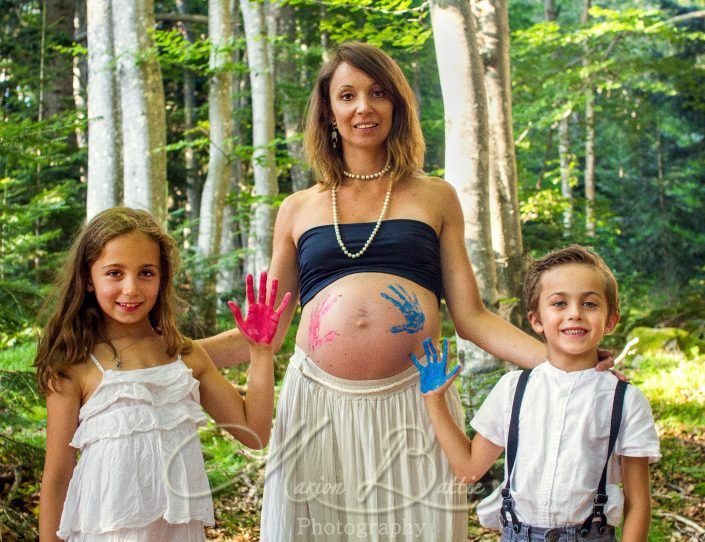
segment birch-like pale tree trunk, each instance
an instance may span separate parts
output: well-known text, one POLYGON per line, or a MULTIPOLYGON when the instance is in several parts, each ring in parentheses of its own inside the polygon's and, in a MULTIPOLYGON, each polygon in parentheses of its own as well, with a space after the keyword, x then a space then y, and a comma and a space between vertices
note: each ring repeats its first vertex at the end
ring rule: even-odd
MULTIPOLYGON (((198 253, 210 266, 214 266, 220 253, 222 236, 223 212, 231 174, 230 159, 232 152, 233 121, 232 116, 232 75, 227 66, 231 59, 228 48, 233 42, 232 9, 230 0, 209 0, 209 35, 211 46, 209 65, 212 74, 209 83, 209 99, 210 149, 207 177, 202 191, 198 243, 198 253)), ((201 299, 205 300, 202 309, 205 325, 210 329, 214 328, 217 314, 214 299, 217 273, 208 271, 202 283, 201 299)))
MULTIPOLYGON (((233 257, 235 251, 243 247, 239 233, 241 228, 240 219, 242 214, 237 198, 235 203, 226 204, 223 211, 221 244, 220 252, 223 264, 219 266, 217 275, 216 288, 217 295, 224 295, 230 293, 236 286, 241 284, 243 266, 239 257, 233 257)), ((233 139, 234 144, 243 144, 243 116, 241 112, 246 110, 248 105, 245 98, 247 78, 238 70, 232 74, 233 93, 232 98, 234 105, 232 109, 233 139)), ((239 194, 245 175, 242 159, 234 152, 231 161, 231 172, 228 193, 235 195, 239 194)), ((233 31, 234 41, 238 42, 241 35, 239 20, 238 5, 235 1, 233 5, 233 31)), ((241 62, 241 49, 234 46, 232 56, 232 62, 236 65, 241 62)))
MULTIPOLYGON (((194 73, 186 67, 183 72, 184 137, 187 143, 184 149, 184 161, 186 186, 187 212, 194 229, 193 233, 198 237, 198 222, 201 202, 202 182, 197 173, 197 167, 193 143, 195 139, 193 132, 196 106, 195 93, 195 82, 194 73)), ((187 21, 181 21, 178 26, 185 40, 193 42, 187 21)), ((187 15, 187 8, 185 0, 176 0, 177 12, 181 15, 187 15)), ((185 228, 183 233, 185 248, 188 248, 188 239, 192 232, 190 228, 185 228)))
MULTIPOLYGON (((561 116, 558 123, 559 146, 558 144, 561 184, 561 194, 566 203, 566 207, 563 213, 563 232, 565 238, 571 236, 573 229, 573 200, 571 178, 570 153, 569 126, 569 119, 572 112, 571 109, 567 109, 561 116)), ((546 21, 556 21, 556 13, 554 0, 544 0, 544 10, 546 21)))
POLYGON ((154 26, 154 0, 112 0, 114 46, 120 92, 123 151, 123 200, 125 205, 148 210, 163 224, 166 220, 166 150, 165 100, 161 74, 152 33, 154 26))
POLYGON ((479 23, 478 42, 484 66, 484 79, 488 105, 488 117, 490 150, 489 173, 491 227, 499 297, 504 300, 499 306, 499 314, 516 325, 522 325, 521 303, 523 247, 518 201, 518 184, 512 120, 512 107, 509 56, 509 30, 507 4, 506 0, 473 0, 473 9, 479 23))
MULTIPOLYGON (((595 237, 595 218, 594 214, 595 202, 595 140, 594 107, 595 98, 594 86, 590 80, 585 91, 585 98, 586 102, 585 107, 585 159, 584 180, 586 203, 586 235, 589 237, 595 237)), ((581 18, 581 23, 585 26, 589 21, 590 17, 589 12, 591 5, 591 0, 585 0, 584 8, 581 18)), ((589 56, 589 47, 586 43, 582 62, 583 66, 588 66, 590 62, 589 56)))
POLYGON ((245 30, 252 100, 253 156, 254 189, 253 194, 257 199, 252 206, 248 244, 249 253, 246 266, 247 272, 257 276, 269 267, 272 247, 272 236, 275 214, 272 203, 278 192, 277 178, 274 149, 271 145, 274 138, 274 89, 270 71, 265 21, 262 4, 256 1, 240 0, 240 4, 245 30))
POLYGON ((114 66, 112 11, 111 0, 90 0, 87 4, 87 17, 88 78, 87 93, 88 139, 87 218, 91 218, 101 211, 119 204, 122 200, 122 142, 120 124, 119 93, 114 66))
POLYGON ((296 95, 296 89, 301 88, 301 79, 297 66, 294 51, 296 47, 296 32, 293 8, 290 4, 278 2, 277 6, 279 11, 278 19, 279 23, 279 31, 284 40, 277 56, 277 69, 282 90, 279 95, 285 132, 287 151, 292 163, 290 172, 293 192, 308 188, 311 184, 312 180, 310 171, 305 164, 301 127, 301 121, 303 117, 304 104, 296 95))
MULTIPOLYGON (((77 113, 78 120, 85 120, 86 110, 87 62, 85 55, 74 55, 73 60, 72 85, 74 105, 77 113)), ((74 33, 73 37, 76 42, 80 40, 79 36, 85 36, 87 32, 86 23, 86 0, 75 0, 74 5, 75 16, 74 17, 74 33)), ((84 149, 87 145, 87 136, 81 125, 77 124, 75 131, 76 142, 79 149, 84 149)), ((81 165, 81 182, 87 182, 85 169, 81 165)))
POLYGON ((569 118, 572 110, 567 110, 562 116, 559 121, 558 131, 559 137, 559 146, 558 144, 561 184, 561 194, 565 202, 566 207, 563 212, 563 232, 565 238, 571 236, 573 229, 573 208, 574 204, 573 199, 571 177, 570 150, 569 127, 569 118))
MULTIPOLYGON (((431 0, 430 7, 432 25, 445 113, 445 178, 457 189, 465 219, 465 238, 466 246, 476 274, 483 301, 490 310, 497 311, 497 291, 489 212, 488 161, 488 130, 487 105, 483 79, 483 69, 477 48, 474 22, 469 3, 463 0, 445 1, 431 0)), ((482 372, 497 368, 499 363, 494 357, 480 349, 470 342, 458 338, 458 352, 467 372, 482 372)))

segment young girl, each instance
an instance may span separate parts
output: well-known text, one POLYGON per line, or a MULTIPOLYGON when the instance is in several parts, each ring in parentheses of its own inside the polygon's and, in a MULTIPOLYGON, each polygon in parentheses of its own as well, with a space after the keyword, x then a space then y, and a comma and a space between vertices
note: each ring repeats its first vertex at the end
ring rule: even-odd
POLYGON ((46 460, 40 495, 40 540, 160 542, 185 542, 205 540, 204 525, 214 525, 212 502, 197 430, 207 420, 199 405, 242 443, 253 448, 265 447, 270 433, 273 408, 273 371, 271 342, 289 295, 275 311, 276 281, 266 302, 266 273, 260 279, 259 301, 255 303, 252 276, 247 280, 248 314, 244 321, 235 304, 230 304, 238 326, 249 342, 251 362, 247 396, 245 400, 219 373, 204 350, 179 334, 175 324, 173 279, 178 259, 175 243, 147 212, 117 206, 96 216, 79 232, 57 285, 54 311, 41 337, 35 362, 40 390, 46 394, 47 412, 46 460), (82 453, 76 465, 77 449, 82 453))

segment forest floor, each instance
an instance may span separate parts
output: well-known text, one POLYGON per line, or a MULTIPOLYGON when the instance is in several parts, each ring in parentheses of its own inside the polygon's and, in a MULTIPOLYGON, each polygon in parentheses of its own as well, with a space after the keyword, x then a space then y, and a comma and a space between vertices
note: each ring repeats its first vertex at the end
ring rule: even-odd
MULTIPOLYGON (((652 490, 653 518, 649 542, 705 542, 705 356, 697 352, 686 357, 680 353, 661 353, 634 358, 624 368, 633 383, 641 388, 650 400, 660 436, 663 458, 652 466, 652 490)), ((11 353, 0 353, 0 541, 36 540, 39 480, 42 467, 45 411, 41 398, 36 393, 30 368, 31 347, 22 347, 11 353)), ((202 429, 201 436, 209 478, 214 494, 217 526, 207 531, 207 539, 217 541, 258 541, 265 457, 264 453, 246 450, 214 425, 202 429)), ((480 528, 476 521, 472 502, 468 532, 468 541, 496 540, 496 533, 480 528)), ((231 369, 230 378, 243 384, 244 372, 231 369)), ((277 374, 281 377, 286 360, 282 355, 277 362, 277 374)))

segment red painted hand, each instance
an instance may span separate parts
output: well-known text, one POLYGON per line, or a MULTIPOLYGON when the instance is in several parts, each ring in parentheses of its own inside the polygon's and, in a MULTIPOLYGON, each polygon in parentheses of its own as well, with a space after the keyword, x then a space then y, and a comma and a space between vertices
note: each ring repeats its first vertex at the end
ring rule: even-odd
POLYGON ((249 342, 261 344, 271 344, 276 332, 281 314, 290 301, 291 293, 287 292, 278 308, 274 309, 278 285, 278 279, 272 280, 270 297, 267 303, 267 272, 262 272, 260 276, 260 283, 258 293, 258 301, 255 302, 253 275, 249 274, 246 279, 246 291, 248 306, 247 316, 244 320, 239 306, 233 301, 229 301, 228 305, 235 319, 237 326, 249 342))

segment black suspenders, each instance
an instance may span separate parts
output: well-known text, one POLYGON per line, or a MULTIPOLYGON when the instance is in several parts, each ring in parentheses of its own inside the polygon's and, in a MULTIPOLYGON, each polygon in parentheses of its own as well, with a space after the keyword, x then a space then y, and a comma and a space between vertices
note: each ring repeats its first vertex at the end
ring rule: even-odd
POLYGON ((518 520, 515 512, 513 508, 513 504, 510 492, 510 482, 516 456, 518 446, 519 430, 519 418, 521 405, 531 369, 522 371, 518 381, 514 396, 508 436, 506 459, 507 465, 507 481, 505 487, 501 490, 502 500, 502 505, 500 513, 501 524, 505 527, 508 521, 507 514, 510 516, 514 532, 518 533, 521 529, 521 524, 518 520))
POLYGON ((604 505, 608 502, 608 497, 606 493, 606 480, 608 464, 609 459, 613 451, 619 431, 622 416, 624 397, 628 382, 618 381, 615 391, 612 410, 609 443, 607 457, 598 486, 597 495, 593 502, 593 511, 581 526, 580 534, 585 539, 592 528, 592 523, 594 519, 600 519, 600 523, 598 527, 599 534, 603 534, 607 525, 607 521, 604 511, 604 505))
MULTIPOLYGON (((519 428, 519 417, 523 398, 531 369, 522 371, 518 381, 514 396, 510 421, 506 451, 507 473, 507 482, 501 492, 502 504, 500 511, 500 520, 504 527, 511 520, 513 531, 519 533, 523 525, 518 521, 513 505, 510 482, 518 448, 519 428)), ((614 395, 612 410, 609 441, 607 457, 598 486, 597 495, 593 502, 593 511, 581 526, 580 533, 583 538, 587 537, 592 527, 592 522, 596 519, 601 520, 598 529, 599 534, 603 534, 607 526, 607 520, 603 510, 608 498, 606 491, 606 482, 608 463, 616 442, 622 417, 623 405, 627 382, 618 381, 614 395)))

